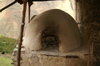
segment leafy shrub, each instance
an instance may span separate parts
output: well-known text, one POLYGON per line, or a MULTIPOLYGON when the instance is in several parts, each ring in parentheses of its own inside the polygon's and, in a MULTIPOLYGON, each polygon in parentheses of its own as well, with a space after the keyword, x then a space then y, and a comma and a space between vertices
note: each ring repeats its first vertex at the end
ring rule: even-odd
POLYGON ((15 46, 15 44, 17 40, 15 39, 9 38, 2 35, 0 35, 0 52, 11 53, 12 53, 15 46))

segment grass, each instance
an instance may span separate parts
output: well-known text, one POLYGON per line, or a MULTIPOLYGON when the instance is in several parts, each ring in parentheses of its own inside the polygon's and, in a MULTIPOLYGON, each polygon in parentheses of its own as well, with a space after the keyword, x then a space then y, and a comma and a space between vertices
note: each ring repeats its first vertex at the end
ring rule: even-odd
POLYGON ((13 50, 15 47, 15 45, 17 41, 16 39, 5 37, 4 35, 0 34, 0 66, 14 66, 10 64, 12 63, 11 56, 12 52, 13 54, 13 50), (4 52, 6 53, 2 55, 1 53, 4 52), (9 55, 9 56, 8 57, 8 55, 9 55))
POLYGON ((0 34, 0 53, 4 52, 7 53, 13 53, 13 50, 15 46, 17 40, 15 39, 6 37, 0 34))
POLYGON ((10 57, 0 57, 0 66, 14 66, 10 64, 13 62, 12 61, 10 57))

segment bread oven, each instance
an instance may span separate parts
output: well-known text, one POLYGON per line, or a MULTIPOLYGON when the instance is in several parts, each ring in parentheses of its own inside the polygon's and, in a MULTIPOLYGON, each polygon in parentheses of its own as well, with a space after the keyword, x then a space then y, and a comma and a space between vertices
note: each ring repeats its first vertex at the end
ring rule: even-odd
MULTIPOLYGON (((82 44, 81 41, 80 32, 78 28, 77 24, 71 16, 63 11, 57 9, 53 9, 44 12, 34 17, 34 15, 31 21, 27 26, 23 40, 23 44, 21 51, 22 52, 21 57, 21 66, 86 66, 87 64, 88 54, 87 47, 83 45, 80 44, 82 44)), ((14 50, 14 54, 13 54, 16 58, 17 50, 17 46, 14 50)), ((16 62, 14 57, 13 61, 14 61, 13 63, 15 66, 16 62)))
POLYGON ((25 35, 23 39, 23 46, 25 47, 26 51, 27 49, 30 50, 39 51, 37 50, 41 51, 50 50, 56 51, 54 50, 58 51, 66 53, 66 52, 71 51, 77 48, 81 45, 81 41, 80 32, 78 28, 77 24, 73 18, 68 14, 63 11, 62 11, 58 9, 51 9, 53 10, 49 10, 42 13, 34 17, 31 21, 27 26, 25 33, 25 35))

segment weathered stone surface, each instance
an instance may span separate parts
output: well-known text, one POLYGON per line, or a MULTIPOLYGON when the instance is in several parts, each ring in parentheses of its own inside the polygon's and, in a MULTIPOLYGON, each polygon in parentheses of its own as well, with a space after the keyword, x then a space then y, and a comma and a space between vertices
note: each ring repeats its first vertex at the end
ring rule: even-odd
POLYGON ((28 25, 26 29, 25 35, 24 39, 23 44, 24 45, 26 49, 35 50, 40 50, 42 47, 42 41, 41 41, 43 37, 42 38, 42 34, 45 30, 46 32, 46 29, 50 29, 50 31, 54 34, 52 35, 56 35, 58 39, 59 43, 59 50, 62 52, 67 52, 75 49, 79 47, 80 45, 81 39, 79 30, 77 25, 73 18, 68 14, 63 11, 56 9, 52 9, 54 10, 49 10, 45 12, 41 13, 43 14, 38 15, 33 19, 31 21, 28 25))
MULTIPOLYGON (((31 55, 30 58, 26 59, 24 59, 26 57, 23 57, 23 61, 22 65, 20 66, 23 66, 27 63, 28 66, 33 66, 33 65, 36 66, 86 66, 87 64, 87 60, 85 60, 85 61, 79 58, 68 58, 56 56, 52 56, 38 55, 31 55), (26 61, 26 62, 25 63, 25 61, 26 61), (28 64, 29 64, 30 65, 28 65, 28 64)), ((86 57, 85 59, 87 59, 86 57)), ((26 55, 27 55, 27 54, 26 53, 26 55)))
MULTIPOLYGON (((25 50, 24 53, 22 49, 21 52, 22 53, 21 56, 21 66, 86 66, 87 64, 88 59, 88 55, 86 51, 83 50, 85 50, 84 46, 82 50, 82 47, 79 48, 81 49, 78 49, 72 52, 64 53, 59 52, 47 51, 33 51, 25 50)), ((16 52, 17 54, 17 50, 13 52, 16 54, 16 56, 15 56, 11 59, 13 59, 13 65, 17 66, 17 56, 16 52)), ((26 48, 21 48, 24 49, 26 48)))

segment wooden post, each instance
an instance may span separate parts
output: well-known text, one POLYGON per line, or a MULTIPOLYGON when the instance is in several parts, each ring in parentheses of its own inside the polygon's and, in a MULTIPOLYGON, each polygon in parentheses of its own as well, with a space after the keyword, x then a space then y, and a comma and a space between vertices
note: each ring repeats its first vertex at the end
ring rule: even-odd
POLYGON ((17 66, 20 66, 20 62, 21 52, 21 48, 23 36, 24 29, 25 19, 26 12, 27 2, 24 2, 23 7, 23 13, 22 22, 20 34, 20 39, 18 47, 18 51, 17 62, 18 63, 17 66))
POLYGON ((93 42, 92 44, 92 59, 91 66, 93 66, 94 57, 93 56, 94 56, 93 53, 93 42))
POLYGON ((90 44, 91 42, 89 38, 88 49, 88 62, 87 66, 90 66, 90 44))

